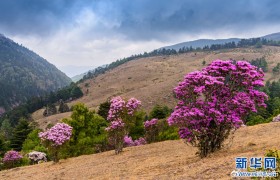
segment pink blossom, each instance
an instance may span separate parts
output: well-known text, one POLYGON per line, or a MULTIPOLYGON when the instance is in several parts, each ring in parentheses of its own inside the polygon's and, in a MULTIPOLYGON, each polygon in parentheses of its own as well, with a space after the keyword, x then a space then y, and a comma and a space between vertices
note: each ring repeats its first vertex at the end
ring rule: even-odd
POLYGON ((44 132, 40 132, 39 135, 42 141, 48 141, 52 143, 52 146, 60 146, 66 142, 66 141, 70 140, 72 133, 72 127, 64 123, 57 123, 57 124, 48 130, 44 132))
POLYGON ((208 66, 201 71, 197 71, 187 74, 182 82, 180 82, 174 91, 179 101, 173 112, 167 121, 169 125, 175 125, 180 128, 179 133, 180 137, 190 142, 196 141, 195 137, 202 133, 209 134, 209 127, 215 125, 219 126, 220 124, 227 125, 230 127, 239 127, 243 122, 242 118, 250 112, 257 112, 257 106, 266 107, 264 102, 267 98, 266 94, 257 90, 257 88, 263 86, 264 74, 262 70, 245 61, 237 61, 235 65, 231 60, 224 61, 222 60, 215 60, 208 66))
POLYGON ((151 121, 145 121, 144 124, 145 129, 155 126, 158 122, 158 119, 154 118, 154 119, 149 120, 151 121))
POLYGON ((10 162, 14 162, 19 160, 23 158, 20 154, 19 152, 12 150, 7 152, 6 152, 4 156, 3 161, 5 163, 10 162))

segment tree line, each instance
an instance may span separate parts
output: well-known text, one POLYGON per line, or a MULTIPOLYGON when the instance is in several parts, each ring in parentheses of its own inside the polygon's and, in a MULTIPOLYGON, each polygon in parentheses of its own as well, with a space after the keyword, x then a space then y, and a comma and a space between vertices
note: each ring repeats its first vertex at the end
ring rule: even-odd
POLYGON ((173 49, 169 49, 163 48, 154 50, 150 52, 146 52, 130 56, 130 57, 123 58, 115 61, 107 65, 98 67, 93 70, 88 72, 82 79, 77 82, 80 83, 85 81, 85 80, 93 78, 108 71, 125 63, 130 61, 135 60, 142 58, 149 57, 167 55, 173 55, 191 52, 211 51, 216 50, 227 49, 238 48, 254 46, 257 48, 261 48, 263 44, 264 45, 275 46, 280 46, 280 41, 269 40, 262 38, 251 38, 249 39, 241 39, 238 43, 232 42, 230 42, 222 44, 213 44, 210 46, 207 45, 201 48, 202 47, 193 48, 192 46, 188 47, 183 47, 178 50, 173 49))

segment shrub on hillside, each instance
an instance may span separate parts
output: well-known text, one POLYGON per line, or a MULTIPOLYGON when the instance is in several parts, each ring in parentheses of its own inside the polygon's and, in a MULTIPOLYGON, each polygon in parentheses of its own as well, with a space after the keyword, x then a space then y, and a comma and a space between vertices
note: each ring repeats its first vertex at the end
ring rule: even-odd
POLYGON ((142 137, 138 138, 140 139, 133 140, 132 137, 126 135, 123 140, 124 141, 124 145, 129 147, 130 146, 138 146, 142 145, 147 144, 146 139, 142 137))
POLYGON ((107 120, 110 121, 110 125, 105 129, 108 133, 109 137, 109 141, 115 148, 115 153, 117 154, 121 152, 123 148, 124 144, 124 139, 125 135, 128 135, 129 133, 130 128, 134 125, 136 117, 135 115, 137 111, 141 105, 141 102, 135 98, 132 98, 127 101, 124 100, 119 96, 114 98, 109 102, 111 102, 110 109, 108 115, 107 120))
POLYGON ((20 160, 23 158, 21 154, 20 156, 20 153, 16 151, 12 150, 7 152, 6 152, 3 159, 2 160, 5 168, 12 168, 20 165, 20 160))
POLYGON ((205 157, 210 153, 214 152, 222 147, 222 144, 229 135, 232 129, 240 127, 243 123, 244 117, 251 112, 257 112, 257 107, 267 107, 264 102, 267 98, 266 94, 258 90, 259 86, 264 86, 263 81, 264 74, 262 70, 245 61, 240 61, 234 62, 230 60, 226 61, 216 60, 201 71, 197 71, 187 74, 182 82, 174 89, 176 96, 179 100, 178 104, 168 120, 169 125, 173 125, 178 127, 180 137, 186 141, 186 142, 198 147, 200 157, 205 157))
POLYGON ((26 153, 33 151, 45 152, 46 154, 47 150, 41 143, 41 139, 38 136, 39 132, 41 132, 41 130, 37 129, 36 129, 34 130, 33 131, 29 133, 27 137, 23 143, 22 150, 25 154, 26 153))
POLYGON ((48 149, 49 153, 52 157, 52 158, 55 163, 59 162, 59 152, 63 146, 64 145, 70 140, 72 133, 72 127, 64 123, 57 123, 57 124, 48 130, 44 132, 40 132, 39 135, 43 143, 46 147, 48 149))
POLYGON ((99 106, 98 112, 97 113, 105 119, 107 119, 109 110, 110 110, 110 102, 108 101, 104 101, 106 102, 101 103, 99 106))
POLYGON ((169 116, 172 111, 171 109, 166 106, 156 105, 152 108, 152 109, 149 115, 150 120, 151 119, 155 118, 159 119, 163 119, 169 116))
POLYGON ((174 126, 169 126, 166 120, 167 119, 161 119, 163 120, 159 120, 158 124, 159 130, 158 141, 172 140, 176 140, 179 139, 178 130, 178 128, 174 126))
POLYGON ((70 125, 73 129, 72 136, 65 152, 65 155, 71 157, 80 155, 85 154, 91 154, 91 153, 103 151, 107 149, 107 138, 106 133, 104 129, 108 124, 106 120, 99 115, 94 112, 89 110, 84 104, 77 104, 73 106, 73 111, 71 117, 72 118, 64 119, 62 121, 70 125))
POLYGON ((157 141, 158 139, 159 132, 158 119, 155 118, 148 121, 146 121, 144 122, 145 132, 145 138, 148 143, 151 143, 157 141))

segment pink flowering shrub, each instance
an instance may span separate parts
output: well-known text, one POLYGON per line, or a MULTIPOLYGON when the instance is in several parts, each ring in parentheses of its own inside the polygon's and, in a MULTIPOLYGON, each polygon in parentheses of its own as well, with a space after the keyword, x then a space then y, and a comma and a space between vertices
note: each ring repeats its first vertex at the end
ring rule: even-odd
POLYGON ((157 139, 158 133, 159 135, 158 119, 154 118, 149 121, 145 121, 144 123, 145 133, 145 137, 147 141, 147 142, 152 143, 150 142, 155 142, 157 139))
POLYGON ((145 138, 141 137, 137 140, 135 140, 133 141, 132 137, 126 135, 123 140, 126 147, 127 146, 138 146, 143 145, 148 143, 146 141, 145 138))
POLYGON ((12 150, 7 152, 6 152, 3 159, 2 160, 4 164, 7 168, 11 168, 15 167, 16 163, 17 165, 23 157, 21 156, 19 152, 12 150))
POLYGON ((128 115, 133 116, 135 112, 141 105, 141 101, 137 100, 136 98, 132 98, 127 101, 127 102, 124 100, 119 96, 115 97, 111 100, 111 102, 110 109, 108 115, 107 120, 111 121, 117 118, 121 118, 124 116, 128 115))
POLYGON ((181 138, 186 140, 186 142, 198 147, 200 156, 205 157, 210 153, 221 148, 223 141, 229 136, 231 129, 240 127, 243 123, 244 118, 248 113, 257 111, 257 107, 264 107, 266 106, 264 102, 267 98, 266 94, 258 90, 258 87, 263 86, 264 74, 262 70, 245 61, 240 61, 234 62, 230 60, 225 61, 221 60, 215 60, 208 66, 201 71, 197 71, 187 74, 184 79, 174 90, 175 94, 179 101, 174 111, 168 119, 168 124, 179 127, 179 134, 181 138))
POLYGON ((121 119, 116 119, 115 121, 111 121, 110 126, 104 129, 108 132, 108 137, 109 144, 113 145, 115 148, 115 153, 117 154, 122 151, 123 145, 123 137, 124 137, 126 133, 125 129, 125 125, 121 119))
POLYGON ((57 123, 57 124, 48 130, 44 132, 40 132, 39 135, 43 143, 47 148, 50 152, 50 153, 53 157, 53 160, 55 163, 59 161, 59 159, 58 155, 59 151, 63 146, 66 142, 70 140, 72 133, 72 127, 64 123, 57 123))
POLYGON ((107 120, 110 121, 110 126, 105 129, 108 133, 109 139, 109 143, 115 147, 115 153, 117 154, 121 152, 123 148, 125 135, 129 133, 129 129, 133 123, 134 115, 141 105, 141 102, 135 98, 132 98, 127 101, 124 100, 119 96, 112 99, 111 102, 110 108, 108 114, 107 120))

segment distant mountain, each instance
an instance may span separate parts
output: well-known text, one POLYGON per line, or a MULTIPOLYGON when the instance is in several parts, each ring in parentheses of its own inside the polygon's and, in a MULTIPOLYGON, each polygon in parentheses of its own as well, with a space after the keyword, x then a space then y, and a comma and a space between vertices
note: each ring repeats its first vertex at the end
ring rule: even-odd
POLYGON ((87 74, 87 72, 80 74, 75 76, 71 78, 73 82, 76 82, 83 78, 83 76, 87 74))
POLYGON ((280 41, 280 32, 276 33, 270 34, 268 35, 260 37, 262 38, 270 40, 279 41, 280 41))
POLYGON ((58 68, 63 72, 69 77, 73 77, 79 75, 95 68, 97 67, 95 66, 80 66, 68 65, 66 66, 59 66, 58 68))
MULTIPOLYGON (((178 51, 179 49, 184 47, 188 47, 193 46, 191 47, 196 48, 198 47, 202 48, 205 46, 210 46, 213 44, 223 44, 231 42, 235 42, 236 43, 240 41, 242 39, 240 38, 231 38, 227 39, 199 39, 197 40, 184 42, 168 46, 166 46, 158 49, 164 49, 162 48, 169 49, 174 49, 178 51)), ((280 41, 280 32, 276 33, 270 34, 260 37, 268 40, 280 41)))
POLYGON ((193 46, 191 47, 196 48, 198 47, 202 48, 207 45, 210 46, 213 44, 222 44, 230 42, 234 42, 236 43, 241 40, 238 38, 231 38, 229 39, 202 39, 191 41, 181 43, 173 45, 160 48, 161 49, 165 48, 166 49, 173 49, 178 50, 183 47, 188 47, 193 46))
POLYGON ((4 111, 9 109, 25 101, 29 98, 33 96, 38 96, 46 93, 47 92, 53 91, 65 86, 69 85, 71 83, 71 79, 53 65, 48 62, 44 59, 35 53, 20 45, 0 34, 0 115, 4 111))

